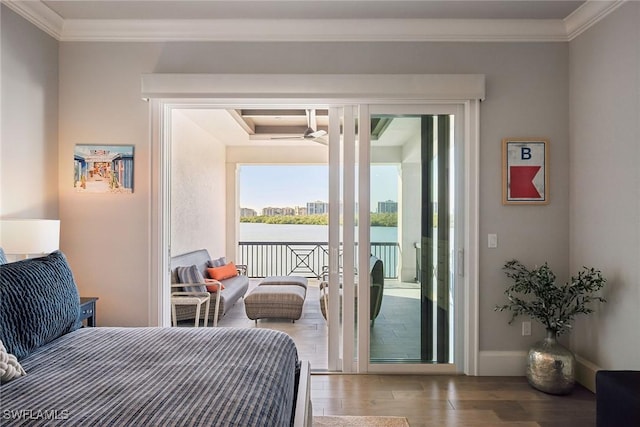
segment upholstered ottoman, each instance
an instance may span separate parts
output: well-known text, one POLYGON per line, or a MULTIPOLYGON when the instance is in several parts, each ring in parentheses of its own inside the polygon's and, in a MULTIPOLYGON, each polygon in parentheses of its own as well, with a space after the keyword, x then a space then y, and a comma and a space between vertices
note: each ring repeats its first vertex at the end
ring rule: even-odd
POLYGON ((290 319, 294 322, 301 317, 307 288, 297 284, 261 284, 251 291, 249 295, 245 297, 244 302, 246 314, 249 319, 255 320, 256 324, 258 319, 269 318, 277 318, 290 319))
POLYGON ((270 276, 263 279, 259 284, 259 286, 272 285, 295 285, 303 287, 306 291, 308 282, 307 278, 298 276, 270 276))

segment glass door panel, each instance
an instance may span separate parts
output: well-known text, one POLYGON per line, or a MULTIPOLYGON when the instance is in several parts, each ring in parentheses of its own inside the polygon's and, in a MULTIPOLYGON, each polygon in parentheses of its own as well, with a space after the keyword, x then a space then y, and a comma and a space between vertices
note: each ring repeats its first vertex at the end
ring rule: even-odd
POLYGON ((386 107, 378 106, 370 108, 369 171, 370 267, 367 278, 369 282, 369 364, 422 364, 453 363, 454 346, 453 325, 456 318, 454 260, 456 245, 456 185, 455 150, 456 120, 455 107, 386 107))
POLYGON ((329 334, 329 371, 353 372, 356 368, 356 345, 355 306, 354 302, 356 283, 355 258, 356 254, 355 233, 355 162, 356 128, 355 115, 356 107, 351 106, 329 108, 329 162, 330 166, 329 181, 329 256, 328 300, 329 310, 328 322, 329 334))

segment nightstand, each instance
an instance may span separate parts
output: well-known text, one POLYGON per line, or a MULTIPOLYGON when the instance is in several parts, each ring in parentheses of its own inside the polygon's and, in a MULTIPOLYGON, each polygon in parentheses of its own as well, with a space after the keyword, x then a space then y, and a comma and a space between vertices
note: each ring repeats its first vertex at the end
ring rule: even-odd
POLYGON ((86 327, 95 327, 96 323, 96 301, 99 299, 96 297, 80 297, 80 313, 79 320, 82 321, 86 320, 86 327))

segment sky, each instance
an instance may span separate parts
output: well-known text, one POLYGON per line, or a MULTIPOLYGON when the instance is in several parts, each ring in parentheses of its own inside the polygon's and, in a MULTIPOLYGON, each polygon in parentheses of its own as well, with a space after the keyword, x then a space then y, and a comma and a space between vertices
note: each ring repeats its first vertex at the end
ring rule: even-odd
MULTIPOLYGON (((260 214, 263 207, 285 207, 306 206, 307 202, 319 201, 328 202, 328 165, 242 165, 240 169, 240 207, 254 209, 260 214)), ((376 210, 378 201, 398 200, 398 173, 396 165, 373 165, 371 176, 372 195, 371 200, 372 211, 376 210)))

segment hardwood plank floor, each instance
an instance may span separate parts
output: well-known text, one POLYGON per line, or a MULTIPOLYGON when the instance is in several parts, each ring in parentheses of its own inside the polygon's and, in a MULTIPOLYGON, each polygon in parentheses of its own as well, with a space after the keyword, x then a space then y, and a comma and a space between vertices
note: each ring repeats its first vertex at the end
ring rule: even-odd
POLYGON ((595 426, 595 395, 588 390, 578 385, 569 396, 553 396, 538 391, 529 386, 524 377, 487 377, 396 375, 363 375, 313 374, 311 380, 311 395, 314 415, 371 415, 407 417, 412 427, 433 427, 437 426, 474 427, 590 427, 595 426))
MULTIPOLYGON (((553 396, 538 391, 529 386, 524 377, 484 377, 413 375, 345 375, 319 373, 315 371, 311 379, 311 395, 314 415, 371 415, 408 417, 411 427, 595 427, 595 395, 588 390, 578 385, 569 396, 553 396)), ((239 301, 220 322, 220 326, 278 329, 287 333, 296 341, 300 358, 310 361, 313 369, 327 370, 327 324, 319 311, 317 282, 310 281, 302 318, 294 323, 279 319, 262 319, 257 325, 246 317, 243 300, 239 301)), ((399 307, 393 299, 396 292, 390 286, 381 315, 376 321, 375 342, 380 351, 388 352, 388 348, 398 347, 402 330, 396 325, 390 325, 403 317, 392 312, 399 307)), ((252 279, 250 289, 257 285, 257 281, 252 279)), ((414 302, 408 299, 407 304, 414 302)))

